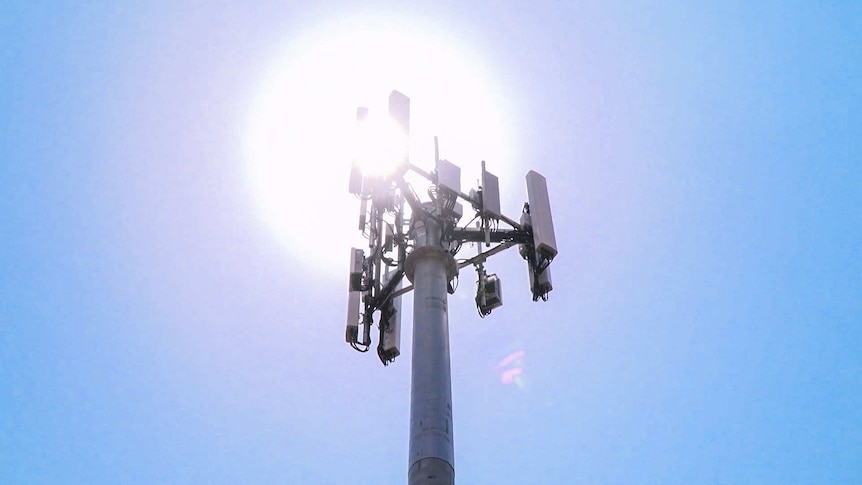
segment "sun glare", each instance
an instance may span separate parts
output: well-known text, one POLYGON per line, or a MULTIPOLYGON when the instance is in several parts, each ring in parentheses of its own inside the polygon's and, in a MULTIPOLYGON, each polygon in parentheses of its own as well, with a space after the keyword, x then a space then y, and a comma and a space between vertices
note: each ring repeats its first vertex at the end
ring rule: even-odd
POLYGON ((387 175, 393 172, 403 162, 409 151, 408 136, 397 123, 378 109, 377 113, 370 114, 368 118, 358 123, 354 132, 354 144, 353 159, 366 175, 387 175))
POLYGON ((505 120, 514 118, 493 76, 475 52, 445 34, 437 25, 432 29, 406 19, 385 17, 372 19, 366 17, 321 25, 302 33, 293 33, 282 54, 264 76, 249 112, 244 145, 248 177, 262 220, 294 254, 335 276, 343 271, 350 244, 362 246, 363 240, 357 228, 359 206, 347 187, 351 162, 358 161, 372 171, 384 171, 409 148, 405 138, 386 119, 388 94, 395 89, 411 99, 409 161, 425 169, 433 170, 433 136, 439 136, 440 156, 463 167, 462 185, 473 186, 480 160, 487 160, 493 172, 503 176, 510 165, 512 134, 505 120), (356 108, 369 107, 368 123, 357 129, 356 108))

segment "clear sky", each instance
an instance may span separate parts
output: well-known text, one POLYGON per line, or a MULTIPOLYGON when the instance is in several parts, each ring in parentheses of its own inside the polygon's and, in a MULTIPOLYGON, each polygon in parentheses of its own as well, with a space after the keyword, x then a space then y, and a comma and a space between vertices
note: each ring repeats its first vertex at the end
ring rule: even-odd
POLYGON ((405 319, 404 354, 389 368, 343 344, 348 246, 329 226, 344 211, 326 200, 347 191, 347 168, 307 173, 310 161, 284 156, 283 191, 306 190, 288 210, 303 242, 280 236, 260 213, 260 186, 249 182, 248 125, 266 74, 310 46, 299 42, 315 32, 360 31, 391 14, 422 25, 425 38, 467 56, 467 71, 428 68, 442 79, 489 79, 501 135, 477 138, 476 158, 452 159, 467 171, 485 157, 506 191, 503 210, 515 216, 525 198, 522 175, 532 168, 548 177, 560 254, 552 266, 554 289, 547 304, 530 302, 525 266, 514 250, 492 259, 487 268, 502 277, 505 305, 483 320, 472 306, 474 278, 468 270, 450 303, 456 479, 460 484, 716 484, 861 483, 862 472, 862 2, 440 2, 433 7, 265 2, 28 2, 0 1, 0 482, 13 484, 218 483, 380 484, 406 482, 409 402, 410 318, 405 319), (521 356, 501 369, 496 365, 515 351, 521 356), (512 368, 524 369, 513 383, 505 377, 512 368))

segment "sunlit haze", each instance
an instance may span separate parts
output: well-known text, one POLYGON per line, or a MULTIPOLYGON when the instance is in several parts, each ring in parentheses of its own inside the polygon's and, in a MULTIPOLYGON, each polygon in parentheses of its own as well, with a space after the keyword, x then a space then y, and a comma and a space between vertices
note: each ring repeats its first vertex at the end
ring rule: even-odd
MULTIPOLYGON (((516 148, 509 120, 513 114, 505 96, 505 88, 493 78, 493 68, 466 44, 459 42, 443 29, 430 27, 416 19, 381 15, 373 15, 326 21, 285 38, 283 52, 264 76, 250 109, 245 140, 245 159, 261 218, 292 253, 345 254, 345 241, 357 240, 355 199, 346 193, 350 162, 358 156, 373 171, 375 162, 384 164, 387 150, 381 115, 388 112, 387 98, 391 90, 399 90, 411 99, 410 161, 428 170, 433 169, 433 136, 439 136, 440 156, 463 166, 466 183, 476 178, 481 160, 487 160, 496 173, 505 172, 516 148), (363 134, 368 138, 358 140, 355 131, 356 107, 369 107, 369 118, 378 129, 363 134)), ((327 258, 326 270, 343 272, 346 259, 327 258)))

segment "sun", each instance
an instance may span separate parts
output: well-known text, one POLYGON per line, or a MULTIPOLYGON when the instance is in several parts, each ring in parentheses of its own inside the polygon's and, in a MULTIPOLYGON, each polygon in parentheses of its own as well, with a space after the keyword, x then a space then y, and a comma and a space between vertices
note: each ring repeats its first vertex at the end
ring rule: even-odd
POLYGON ((433 169, 433 136, 439 136, 440 156, 462 166, 462 185, 472 186, 480 160, 487 160, 499 175, 511 163, 512 137, 507 120, 514 118, 498 81, 477 53, 436 26, 428 26, 408 19, 386 16, 344 19, 317 26, 288 40, 285 50, 262 79, 248 114, 243 146, 249 184, 262 221, 292 254, 316 269, 335 276, 344 272, 350 246, 365 247, 358 226, 358 202, 347 190, 351 160, 356 156, 356 108, 369 107, 369 113, 386 113, 388 93, 395 88, 411 98, 411 128, 409 147, 411 162, 428 170, 433 169))

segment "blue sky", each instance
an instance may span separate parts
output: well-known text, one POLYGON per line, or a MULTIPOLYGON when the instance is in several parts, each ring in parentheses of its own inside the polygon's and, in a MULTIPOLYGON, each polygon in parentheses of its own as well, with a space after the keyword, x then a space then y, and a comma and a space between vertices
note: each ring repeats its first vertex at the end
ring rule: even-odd
MULTIPOLYGON (((0 483, 403 483, 406 477, 410 350, 387 368, 343 344, 346 275, 317 269, 335 260, 347 270, 347 252, 298 256, 261 222, 242 152, 244 126, 262 76, 301 33, 325 29, 334 18, 358 21, 395 12, 456 39, 480 57, 506 99, 516 140, 512 164, 500 173, 513 190, 503 211, 518 214, 523 172, 533 168, 548 177, 560 252, 552 267, 555 288, 546 304, 530 303, 524 266, 512 249, 487 266, 503 278, 505 305, 483 320, 474 312, 470 273, 450 303, 456 477, 459 483, 760 483, 858 483, 862 477, 862 161, 862 6, 853 2, 717 2, 680 5, 639 2, 524 3, 456 2, 420 7, 260 1, 245 5, 216 2, 0 2, 0 425, 0 483), (496 363, 515 351, 524 351, 522 386, 503 384, 496 363)), ((328 235, 318 200, 296 211, 310 238, 328 235)), ((347 171, 332 175, 331 186, 347 186, 347 171)), ((453 160, 465 167, 479 160, 453 160)))

